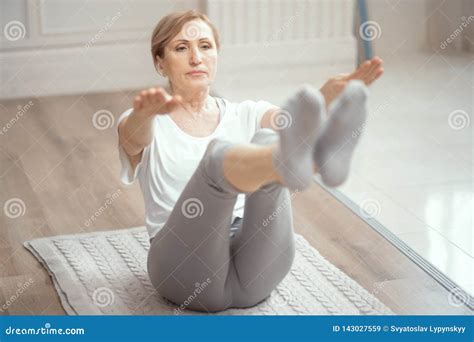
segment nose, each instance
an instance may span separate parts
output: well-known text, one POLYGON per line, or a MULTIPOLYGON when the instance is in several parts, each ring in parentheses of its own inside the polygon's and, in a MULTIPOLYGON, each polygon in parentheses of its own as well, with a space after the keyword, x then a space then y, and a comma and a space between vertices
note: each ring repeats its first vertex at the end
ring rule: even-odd
POLYGON ((190 64, 194 66, 202 63, 202 57, 201 53, 198 48, 192 48, 194 49, 190 49, 191 53, 190 60, 190 64))

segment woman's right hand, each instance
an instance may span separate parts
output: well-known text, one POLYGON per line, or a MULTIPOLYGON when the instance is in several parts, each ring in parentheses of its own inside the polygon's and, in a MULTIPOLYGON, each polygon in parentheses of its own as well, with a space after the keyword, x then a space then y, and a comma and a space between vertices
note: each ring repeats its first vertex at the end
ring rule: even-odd
POLYGON ((327 108, 334 99, 341 94, 348 82, 352 80, 359 80, 364 82, 368 86, 372 84, 376 80, 385 72, 382 66, 383 60, 377 56, 369 60, 365 61, 355 70, 350 74, 345 73, 336 75, 336 76, 329 79, 320 90, 325 99, 327 108))
POLYGON ((169 95, 163 88, 159 87, 151 88, 141 91, 140 94, 135 97, 133 107, 134 112, 139 115, 147 116, 151 116, 159 114, 167 114, 178 108, 181 103, 182 99, 180 95, 173 96, 169 95))

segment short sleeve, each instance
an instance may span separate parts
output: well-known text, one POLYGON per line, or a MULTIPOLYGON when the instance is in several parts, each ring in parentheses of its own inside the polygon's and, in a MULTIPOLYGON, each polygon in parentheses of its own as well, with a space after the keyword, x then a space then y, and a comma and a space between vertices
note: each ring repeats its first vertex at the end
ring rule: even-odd
MULTIPOLYGON (((126 152, 120 144, 118 144, 119 153, 119 157, 121 165, 120 178, 121 182, 126 185, 130 185, 134 182, 143 166, 144 162, 146 159, 145 153, 148 148, 145 148, 142 154, 142 157, 140 161, 137 165, 134 170, 128 156, 126 152)), ((118 127, 119 123, 132 113, 133 108, 126 111, 120 115, 117 124, 117 133, 118 131, 118 127)))
POLYGON ((247 100, 240 103, 239 106, 239 116, 243 116, 247 121, 248 128, 250 128, 255 131, 261 128, 261 122, 264 115, 268 110, 274 108, 279 108, 267 101, 262 100, 258 101, 247 100))
POLYGON ((267 111, 273 108, 279 108, 267 101, 262 100, 257 102, 256 101, 254 112, 255 110, 256 116, 256 125, 257 129, 261 129, 261 122, 264 115, 267 111))

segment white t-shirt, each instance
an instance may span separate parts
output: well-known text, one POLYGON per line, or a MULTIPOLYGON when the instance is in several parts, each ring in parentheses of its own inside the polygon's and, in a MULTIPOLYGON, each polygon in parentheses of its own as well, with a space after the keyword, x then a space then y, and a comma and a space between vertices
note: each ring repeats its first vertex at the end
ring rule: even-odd
MULTIPOLYGON (((119 144, 119 155, 122 167, 120 178, 123 184, 130 185, 138 178, 145 204, 146 215, 145 222, 151 239, 164 226, 174 206, 186 184, 193 174, 204 154, 208 144, 212 139, 218 137, 229 141, 241 143, 248 143, 260 126, 261 120, 266 111, 275 106, 266 101, 254 101, 248 100, 238 103, 233 103, 225 99, 217 98, 221 112, 221 118, 217 127, 213 133, 206 137, 194 137, 182 131, 169 115, 156 115, 154 125, 154 137, 151 143, 144 148, 141 160, 133 172, 131 164, 124 149, 119 144)), ((235 217, 243 217, 245 200, 245 194, 239 194, 233 212, 232 223, 235 217)), ((132 108, 120 115, 117 125, 128 115, 132 113, 132 108)))

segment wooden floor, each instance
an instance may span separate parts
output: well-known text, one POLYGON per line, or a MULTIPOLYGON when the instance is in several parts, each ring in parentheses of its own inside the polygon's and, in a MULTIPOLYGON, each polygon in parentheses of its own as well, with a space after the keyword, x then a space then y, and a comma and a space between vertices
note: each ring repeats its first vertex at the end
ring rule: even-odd
MULTIPOLYGON (((0 315, 34 314, 39 315, 65 314, 50 278, 46 271, 23 246, 24 240, 54 235, 116 229, 144 225, 144 204, 138 184, 128 187, 122 186, 119 180, 119 165, 115 126, 100 131, 92 125, 93 114, 100 110, 108 110, 117 118, 120 113, 129 107, 135 91, 114 93, 27 99, 4 101, 0 106, 0 161, 0 203, 2 208, 8 199, 17 198, 25 203, 24 215, 16 218, 7 217, 2 209, 0 216, 0 315), (110 207, 89 226, 85 222, 104 202, 107 196, 116 193, 120 188, 120 194, 110 207), (33 105, 15 121, 19 105, 22 109, 31 100, 33 105), (24 292, 17 296, 19 288, 24 292)), ((473 314, 468 308, 450 305, 447 291, 364 222, 315 183, 309 190, 294 196, 293 205, 296 231, 304 236, 327 259, 375 295, 397 314, 473 314)))

